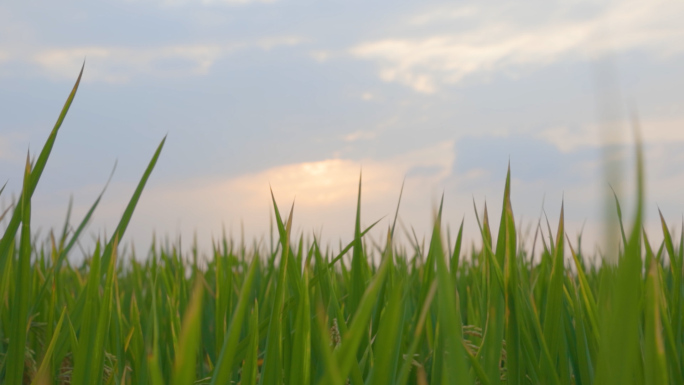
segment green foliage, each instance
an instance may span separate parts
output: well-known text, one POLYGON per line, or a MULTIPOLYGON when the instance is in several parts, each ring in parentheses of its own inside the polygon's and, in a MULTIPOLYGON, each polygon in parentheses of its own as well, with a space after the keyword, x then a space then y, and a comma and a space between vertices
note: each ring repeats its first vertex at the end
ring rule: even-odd
POLYGON ((37 161, 27 161, 21 198, 9 217, 0 244, 0 384, 238 384, 250 385, 369 384, 684 384, 684 309, 682 275, 684 247, 670 231, 661 213, 664 241, 654 249, 642 229, 644 198, 640 150, 637 146, 637 200, 635 220, 628 233, 622 225, 622 210, 616 199, 622 237, 616 264, 596 264, 573 247, 565 232, 562 206, 557 229, 542 234, 543 251, 537 256, 522 247, 514 223, 510 169, 505 184, 498 232, 494 239, 486 207, 478 220, 483 246, 462 252, 463 222, 454 245, 443 242, 440 204, 427 253, 416 241, 409 252, 394 242, 396 215, 383 247, 367 247, 365 235, 377 222, 362 231, 359 188, 353 241, 336 252, 319 248, 318 239, 292 241, 293 208, 284 221, 273 198, 279 241, 275 250, 237 248, 227 237, 215 244, 205 264, 174 246, 153 245, 146 260, 119 254, 118 247, 165 142, 158 146, 112 237, 78 265, 71 265, 68 255, 98 205, 99 197, 72 234, 68 217, 60 239, 51 236, 47 248, 31 234, 31 199, 80 81, 80 75, 37 161))

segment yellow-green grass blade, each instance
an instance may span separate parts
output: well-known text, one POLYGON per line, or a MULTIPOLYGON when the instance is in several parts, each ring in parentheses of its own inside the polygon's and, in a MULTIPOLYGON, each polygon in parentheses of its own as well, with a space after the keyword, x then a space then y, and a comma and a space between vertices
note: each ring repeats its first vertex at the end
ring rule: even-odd
POLYGON ((520 290, 516 244, 516 232, 514 226, 514 219, 511 205, 509 204, 502 209, 507 212, 504 223, 506 227, 506 243, 504 273, 504 286, 506 309, 506 329, 505 333, 507 354, 506 367, 507 372, 506 376, 508 384, 517 385, 522 383, 524 374, 523 368, 524 364, 522 347, 525 329, 524 324, 521 322, 524 303, 519 291, 520 290))
MULTIPOLYGON (((151 385, 165 385, 160 359, 159 338, 160 331, 159 330, 159 320, 157 312, 156 295, 152 295, 151 313, 152 313, 152 329, 153 334, 151 354, 147 354, 147 361, 149 373, 149 380, 151 385)), ((153 286, 156 288, 156 282, 153 286)))
POLYGON ((257 381, 258 365, 259 331, 258 308, 258 303, 255 299, 255 301, 249 321, 249 334, 248 339, 249 343, 245 360, 241 370, 241 385, 256 385, 257 381))
MULTIPOLYGON (((681 349, 681 344, 677 343, 675 339, 675 334, 673 330, 672 325, 667 309, 667 300, 665 300, 665 294, 661 292, 660 309, 660 314, 662 319, 662 323, 666 350, 666 358, 668 362, 669 372, 669 376, 674 384, 684 383, 684 376, 682 373, 683 368, 679 363, 678 349, 681 349)), ((661 265, 657 265, 659 276, 664 277, 664 272, 661 265)))
POLYGON ((437 320, 434 327, 434 348, 432 352, 432 366, 430 376, 431 381, 437 383, 446 383, 446 374, 444 370, 444 359, 446 355, 445 352, 444 342, 441 319, 441 308, 438 308, 437 313, 437 320))
POLYGON ((572 299, 574 302, 575 344, 575 348, 577 352, 577 362, 578 374, 577 376, 583 385, 591 383, 593 376, 593 364, 591 350, 589 343, 589 337, 586 330, 586 313, 584 307, 584 303, 581 298, 581 295, 577 289, 575 284, 573 281, 574 289, 574 295, 572 295, 572 299))
MULTIPOLYGON (((109 179, 95 201, 86 214, 73 234, 68 244, 63 248, 60 251, 52 269, 51 268, 37 296, 36 302, 40 302, 42 298, 47 292, 48 284, 52 283, 52 280, 55 274, 60 271, 63 263, 70 251, 79 239, 80 235, 86 227, 100 202, 111 180, 114 170, 112 170, 109 179)), ((63 237, 65 239, 68 225, 68 218, 64 228, 63 237)))
POLYGON ((449 274, 441 240, 441 217, 439 214, 434 223, 430 248, 431 252, 436 263, 436 268, 438 287, 439 320, 441 327, 441 332, 445 350, 444 358, 443 377, 451 384, 472 384, 473 382, 470 371, 466 362, 465 349, 463 345, 462 322, 458 301, 454 294, 455 290, 449 274))
MULTIPOLYGON (((403 193, 403 191, 405 183, 405 177, 401 184, 400 192, 398 200, 394 218, 393 220, 391 229, 390 234, 392 239, 394 239, 394 234, 398 217, 399 210, 403 193)), ((0 192, 1 194, 1 189, 0 192)))
POLYGON ((641 141, 637 138, 636 150, 637 192, 636 210, 634 224, 622 257, 613 273, 609 272, 604 278, 610 278, 607 296, 607 302, 602 307, 602 325, 600 347, 596 373, 594 383, 604 385, 623 385, 635 383, 640 365, 639 346, 641 298, 642 285, 641 232, 643 220, 644 185, 643 160, 641 141))
POLYGON ((569 248, 571 252, 576 269, 580 292, 584 304, 583 309, 588 319, 591 326, 591 333, 588 333, 588 338, 592 338, 594 344, 597 344, 599 339, 599 332, 597 310, 597 306, 595 298, 585 272, 584 270, 584 266, 581 262, 573 247, 569 243, 569 248))
POLYGON ((623 224, 623 220, 621 207, 616 193, 612 186, 611 187, 611 188, 614 198, 616 206, 616 211, 617 213, 619 225, 624 248, 627 244, 627 240, 623 224))
MULTIPOLYGON (((509 163, 504 191, 502 215, 498 234, 495 256, 485 247, 484 253, 487 257, 487 289, 488 293, 487 304, 487 320, 483 338, 482 347, 477 354, 482 361, 482 365, 488 381, 493 381, 500 377, 500 370, 501 354, 505 332, 504 313, 505 309, 503 285, 502 280, 498 278, 501 265, 505 262, 507 228, 506 223, 506 209, 510 204, 510 188, 511 172, 509 163)), ((488 243, 483 239, 483 244, 488 243)))
POLYGON ((410 372, 413 365, 413 358, 419 346, 430 307, 437 291, 437 282, 435 279, 432 283, 425 300, 422 305, 419 317, 414 329, 412 342, 408 350, 403 359, 403 362, 397 378, 397 385, 405 385, 408 381, 410 372))
MULTIPOLYGON (((659 209, 660 219, 664 237, 663 241, 669 257, 669 263, 673 290, 670 291, 670 295, 668 299, 668 307, 673 330, 675 331, 675 340, 680 342, 679 347, 684 339, 684 333, 683 329, 684 315, 682 308, 682 279, 683 273, 680 259, 675 251, 672 237, 662 214, 659 209)), ((680 360, 684 358, 684 349, 680 347, 677 351, 677 356, 680 360)), ((680 250, 684 249, 684 245, 680 245, 680 250)))
MULTIPOLYGON (((275 295, 269 318, 269 322, 266 348, 260 381, 260 385, 267 385, 280 384, 283 375, 282 358, 283 351, 282 342, 282 333, 284 306, 284 299, 288 283, 287 280, 287 272, 290 255, 290 251, 289 240, 292 222, 292 208, 285 229, 285 235, 280 238, 282 255, 278 272, 275 295)), ((273 198, 274 209, 277 210, 277 206, 273 198)))
POLYGON ((45 381, 45 380, 50 378, 51 363, 52 355, 54 351, 57 341, 59 335, 62 327, 66 312, 66 307, 62 311, 62 312, 55 328, 53 336, 45 352, 40 366, 31 384, 32 385, 37 385, 39 380, 45 381))
MULTIPOLYGON (((564 359, 564 348, 565 330, 562 323, 563 301, 563 290, 565 269, 564 266, 564 252, 565 246, 564 237, 565 233, 564 226, 564 205, 562 204, 556 239, 556 243, 553 249, 553 265, 549 285, 547 290, 544 316, 542 321, 543 327, 544 338, 548 347, 553 362, 559 362, 558 367, 563 382, 569 381, 569 377, 563 376, 566 367, 564 359)), ((549 383, 556 381, 555 374, 546 372, 542 378, 543 383, 549 383)))
POLYGON ((218 358, 222 349, 221 341, 223 341, 227 327, 227 313, 229 308, 230 300, 232 296, 232 288, 233 278, 232 265, 227 253, 226 246, 223 255, 217 252, 215 254, 215 324, 215 342, 216 340, 215 354, 218 358))
MULTIPOLYGON (((8 385, 21 385, 23 380, 25 353, 27 338, 27 328, 29 305, 31 297, 31 255, 32 251, 31 238, 31 193, 30 189, 32 169, 27 155, 22 195, 18 209, 19 215, 22 225, 16 284, 13 300, 10 309, 11 319, 10 323, 9 346, 6 359, 6 375, 5 380, 8 385)), ((11 254, 8 258, 14 258, 11 254)))
POLYGON ((176 348, 175 353, 174 368, 172 382, 173 385, 191 385, 195 382, 196 378, 197 355, 200 347, 201 331, 202 307, 204 288, 199 278, 197 278, 191 299, 183 317, 182 328, 177 350, 176 348))
POLYGON ((456 241, 449 265, 453 281, 456 282, 457 280, 457 274, 459 265, 462 246, 463 234, 464 222, 464 218, 463 218, 460 225, 456 241))
MULTIPOLYGON (((300 278, 299 266, 296 266, 296 255, 288 241, 288 252, 291 258, 295 260, 294 262, 288 264, 287 268, 288 280, 288 285, 294 294, 294 298, 298 300, 300 288, 297 284, 300 278)), ((282 239, 287 236, 286 223, 283 222, 278 208, 276 204, 274 195, 271 189, 271 196, 273 204, 275 217, 280 239, 281 239, 279 246, 283 247, 282 239)), ((293 213, 294 203, 293 201, 288 219, 288 222, 291 222, 293 213)))
MULTIPOLYGON (((375 384, 394 383, 397 363, 402 340, 400 331, 403 327, 405 314, 403 296, 407 290, 402 288, 402 282, 392 283, 392 269, 390 269, 389 275, 385 285, 387 289, 389 298, 385 304, 379 303, 377 307, 379 309, 383 306, 382 314, 379 318, 378 331, 372 347, 375 358, 375 362, 368 382, 375 384)), ((392 246, 391 228, 388 232, 386 251, 386 258, 393 259, 391 244, 392 246)), ((383 298, 382 294, 379 298, 383 298)))
MULTIPOLYGON (((331 277, 331 271, 328 264, 324 261, 316 243, 314 252, 316 256, 316 269, 320 270, 317 275, 320 279, 316 284, 321 294, 321 299, 327 301, 327 308, 329 317, 336 320, 338 331, 340 335, 345 335, 348 329, 346 324, 343 310, 340 306, 337 295, 333 279, 331 277)), ((351 373, 349 377, 353 385, 360 385, 364 384, 360 368, 358 363, 355 359, 352 363, 351 373)), ((339 370, 336 363, 335 371, 339 370)))
MULTIPOLYGON (((430 282, 434 280, 436 275, 435 268, 436 264, 435 259, 437 254, 434 250, 435 244, 433 238, 429 245, 428 251, 425 263, 425 267, 423 280, 422 289, 420 293, 420 301, 424 300, 425 296, 426 296, 429 289, 430 282)), ((443 208, 444 194, 442 194, 439 206, 437 210, 435 218, 441 218, 443 208)), ((415 237, 415 231, 414 234, 415 237)))
POLYGON ((361 217, 361 194, 362 180, 360 172, 359 180, 354 233, 354 243, 352 249, 351 276, 351 288, 348 303, 348 314, 354 315, 356 312, 362 297, 366 289, 366 284, 368 279, 367 262, 364 257, 363 246, 360 234, 361 230, 360 225, 361 217))
MULTIPOLYGON (((5 302, 6 299, 13 299, 13 288, 15 285, 16 280, 14 258, 8 258, 3 270, 0 279, 0 309, 6 309, 5 302)), ((8 311, 2 311, 0 315, 0 335, 3 339, 5 335, 9 334, 9 330, 7 330, 7 325, 11 325, 11 316, 8 311)), ((0 344, 0 353, 6 354, 4 345, 0 344)), ((0 364, 0 372, 2 372, 5 363, 7 362, 3 360, 0 364)), ((14 255, 14 249, 13 246, 10 250, 10 255, 14 255)), ((11 244, 14 245, 15 241, 11 244)))
MULTIPOLYGON (((357 358, 357 352, 363 337, 367 334, 367 326, 375 304, 378 298, 378 294, 385 281, 392 259, 385 256, 373 279, 371 281, 362 297, 356 312, 353 317, 347 331, 342 334, 342 342, 340 348, 336 350, 334 355, 342 378, 346 378, 351 370, 357 358)), ((332 373, 326 372, 327 379, 330 380, 332 373)))
POLYGON ((324 375, 318 383, 320 385, 343 385, 345 382, 345 377, 343 377, 333 354, 331 351, 334 347, 330 339, 326 314, 322 304, 319 298, 319 302, 315 309, 317 309, 315 322, 317 327, 315 329, 318 335, 316 339, 319 343, 318 352, 322 355, 321 360, 323 361, 324 375))
POLYGON ((311 327, 308 281, 308 267, 305 267, 303 273, 301 284, 302 290, 297 310, 294 333, 294 342, 291 356, 290 379, 289 383, 293 385, 309 385, 311 381, 311 327))
MULTIPOLYGON (((117 248, 118 242, 115 240, 106 275, 106 281, 100 306, 95 336, 93 344, 93 349, 90 353, 89 357, 89 376, 87 383, 93 384, 98 383, 102 383, 103 377, 106 338, 110 325, 114 283, 116 278, 116 270, 117 248)), ((93 276, 88 278, 98 281, 99 276, 93 276)))
POLYGON ((660 314, 661 284, 659 273, 655 260, 651 259, 647 274, 645 294, 645 314, 644 359, 645 383, 656 384, 669 384, 665 347, 662 331, 662 322, 660 314))
POLYGON ((129 202, 115 230, 105 248, 103 255, 103 263, 108 264, 114 242, 119 242, 123 237, 144 188, 155 166, 160 155, 166 140, 166 135, 158 146, 155 152, 129 201, 129 202))
MULTIPOLYGON (((357 241, 356 237, 349 243, 338 253, 336 257, 332 258, 328 264, 330 268, 333 268, 336 263, 340 261, 347 252, 352 249, 352 248, 357 241)), ((384 218, 381 218, 369 226, 363 231, 359 235, 359 239, 361 239, 374 227, 384 218)), ((312 285, 316 283, 319 277, 315 277, 311 279, 310 285, 312 285)))
POLYGON ((82 292, 81 296, 84 300, 83 311, 79 314, 71 314, 80 319, 74 319, 75 325, 79 334, 78 349, 74 353, 74 366, 72 376, 72 383, 77 384, 86 384, 88 383, 91 360, 91 355, 94 348, 97 319, 96 317, 100 306, 99 290, 100 284, 99 274, 101 262, 100 247, 99 242, 96 245, 94 254, 90 263, 90 269, 86 286, 82 292))
MULTIPOLYGON (((35 163, 32 167, 32 174, 29 182, 24 190, 29 198, 32 197, 47 162, 55 141, 58 132, 64 120, 76 94, 81 80, 84 68, 85 62, 84 62, 81 69, 75 84, 63 107, 53 128, 40 153, 35 163)), ((19 227, 21 219, 21 214, 20 210, 15 210, 6 228, 3 236, 0 242, 0 265, 6 257, 10 246, 19 227)))
POLYGON ((233 314, 228 331, 224 339, 222 349, 213 373, 211 385, 229 383, 233 367, 237 366, 238 363, 234 360, 247 307, 250 300, 254 278, 256 273, 257 259, 255 258, 252 262, 241 289, 238 302, 233 314))
MULTIPOLYGON (((131 218, 136 205, 139 199, 143 189, 155 165, 163 147, 166 137, 161 142, 151 160, 126 208, 117 228, 107 244, 102 254, 102 263, 107 266, 111 257, 115 241, 119 242, 124 233, 127 226, 131 218)), ((85 308, 86 297, 84 291, 79 297, 72 313, 76 316, 74 320, 78 329, 80 327, 82 318, 81 315, 85 308)))
POLYGON ((129 315, 131 327, 129 343, 128 342, 127 351, 130 357, 130 361, 132 366, 132 380, 134 383, 143 384, 147 382, 147 373, 145 348, 140 313, 135 295, 133 295, 131 299, 129 315))

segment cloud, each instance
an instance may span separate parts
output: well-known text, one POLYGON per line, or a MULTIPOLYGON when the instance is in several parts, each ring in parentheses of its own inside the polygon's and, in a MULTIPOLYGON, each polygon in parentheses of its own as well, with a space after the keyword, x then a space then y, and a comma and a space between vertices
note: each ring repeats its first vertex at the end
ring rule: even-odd
MULTIPOLYGON (((274 167, 257 173, 244 175, 225 181, 208 181, 200 190, 206 190, 207 197, 214 196, 217 201, 226 201, 222 198, 228 193, 242 195, 241 206, 250 207, 261 207, 269 198, 268 185, 280 196, 290 198, 297 196, 301 206, 317 208, 338 204, 349 199, 355 199, 359 173, 363 173, 364 196, 372 199, 397 190, 397 185, 410 170, 423 167, 438 171, 429 174, 436 181, 449 175, 453 161, 453 142, 449 141, 431 147, 414 151, 383 161, 369 159, 361 161, 346 159, 328 159, 320 161, 291 164, 274 167)), ((225 204, 232 205, 231 201, 225 204)))
MULTIPOLYGON (((572 129, 567 127, 554 127, 540 131, 535 136, 552 144, 563 153, 570 153, 584 147, 599 147, 605 144, 632 144, 634 140, 630 123, 626 122, 615 124, 620 129, 614 136, 602 138, 601 133, 603 128, 597 124, 589 124, 572 129)), ((671 119, 650 119, 639 122, 640 134, 644 144, 655 144, 679 142, 684 142, 684 118, 675 118, 671 119)))
POLYGON ((296 36, 277 36, 275 37, 271 37, 259 39, 256 44, 262 49, 267 51, 273 48, 281 46, 293 46, 301 44, 305 40, 300 37, 296 36))
MULTIPOLYGON (((220 5, 229 6, 244 5, 258 3, 273 3, 278 0, 147 0, 153 2, 163 7, 178 7, 191 5, 194 6, 198 5, 207 6, 222 6, 220 5)), ((128 0, 128 2, 140 2, 146 0, 128 0)))
POLYGON ((633 49, 643 49, 661 55, 670 55, 684 51, 684 23, 672 15, 684 13, 684 3, 672 1, 658 1, 650 2, 624 1, 593 9, 587 16, 587 4, 579 2, 570 3, 551 11, 544 11, 547 7, 526 8, 522 6, 470 6, 430 12, 410 18, 408 25, 433 25, 451 19, 449 30, 433 33, 424 37, 397 37, 364 42, 352 47, 348 52, 356 58, 374 62, 379 69, 379 75, 382 80, 401 84, 412 88, 418 92, 428 94, 436 92, 440 86, 457 84, 468 76, 485 76, 497 72, 515 72, 533 69, 565 59, 583 59, 611 51, 621 52, 633 49), (466 26, 453 33, 455 23, 466 26))
POLYGON ((255 40, 251 42, 238 42, 231 44, 206 44, 172 45, 148 48, 89 46, 66 48, 52 48, 39 50, 18 60, 35 63, 42 73, 50 77, 59 79, 63 78, 72 79, 74 68, 79 68, 84 59, 88 62, 88 81, 112 83, 125 83, 137 76, 150 76, 166 78, 185 76, 196 76, 208 74, 212 67, 219 59, 240 49, 257 48, 267 51, 280 46, 292 46, 302 43, 302 39, 295 36, 277 36, 255 40))
POLYGON ((312 51, 311 50, 310 55, 313 59, 319 63, 323 63, 327 61, 331 57, 331 53, 328 51, 323 50, 319 50, 317 51, 312 51))
MULTIPOLYGON (((188 239, 194 231, 208 237, 225 223, 227 227, 237 228, 242 220, 250 237, 263 235, 268 228, 268 216, 271 203, 270 186, 282 211, 287 211, 295 198, 295 229, 307 232, 325 226, 327 240, 352 234, 355 208, 358 190, 359 172, 363 175, 362 186, 363 218, 367 224, 394 212, 402 181, 406 176, 405 209, 401 212, 411 217, 424 215, 427 220, 430 213, 430 193, 442 180, 450 175, 454 157, 453 142, 444 142, 385 160, 326 159, 318 161, 283 165, 231 178, 207 177, 148 186, 136 214, 135 227, 146 234, 154 229, 160 234, 179 232, 188 239), (420 214, 413 214, 410 202, 420 202, 420 214)), ((113 227, 126 201, 104 203, 99 218, 113 227)), ((109 196, 127 196, 125 189, 114 186, 108 191, 109 196)), ((135 237, 146 242, 147 235, 135 237)), ((98 223, 96 228, 106 227, 98 223)))
POLYGON ((140 75, 151 75, 163 77, 198 75, 206 74, 217 59, 232 49, 215 45, 189 45, 187 46, 172 46, 149 49, 102 47, 97 46, 60 49, 49 49, 36 53, 32 59, 48 75, 55 78, 68 78, 73 77, 74 68, 78 68, 84 59, 88 61, 88 80, 112 83, 121 83, 130 81, 133 76, 140 75))
POLYGON ((365 101, 370 101, 376 98, 376 97, 373 93, 369 92, 365 92, 361 95, 361 99, 365 101))
POLYGON ((349 142, 353 142, 361 140, 371 140, 377 137, 378 133, 373 131, 367 131, 360 130, 353 132, 344 136, 344 141, 349 142))
POLYGON ((22 162, 25 158, 26 154, 21 155, 21 151, 17 151, 17 144, 25 139, 22 134, 16 133, 7 133, 0 136, 0 160, 4 161, 17 162, 22 162))
POLYGON ((410 18, 409 23, 411 25, 417 25, 417 26, 433 24, 437 22, 451 21, 462 19, 467 19, 476 15, 478 12, 477 8, 473 6, 463 6, 456 8, 441 8, 428 11, 410 18))

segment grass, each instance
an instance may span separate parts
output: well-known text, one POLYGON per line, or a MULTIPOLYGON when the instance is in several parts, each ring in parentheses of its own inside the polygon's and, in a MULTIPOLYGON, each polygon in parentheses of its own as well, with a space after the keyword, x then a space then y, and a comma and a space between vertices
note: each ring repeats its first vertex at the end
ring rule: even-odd
POLYGON ((144 262, 118 256, 118 247, 165 141, 161 141, 110 240, 99 242, 92 255, 76 266, 67 257, 99 203, 99 197, 82 220, 73 227, 68 216, 62 233, 51 234, 48 248, 31 237, 31 199, 78 87, 80 75, 42 151, 35 161, 27 160, 21 198, 9 215, 0 244, 0 384, 261 384, 356 384, 684 384, 684 313, 682 276, 684 232, 677 245, 662 216, 664 241, 652 246, 643 229, 643 174, 640 148, 637 144, 637 198, 635 222, 623 233, 617 264, 595 264, 566 240, 562 207, 555 235, 549 230, 539 259, 520 245, 510 199, 510 169, 504 187, 503 208, 495 238, 487 211, 477 218, 483 247, 466 254, 461 249, 463 224, 454 246, 443 243, 440 204, 428 249, 398 247, 394 242, 394 225, 387 230, 386 244, 378 257, 366 246, 360 220, 361 181, 353 241, 336 253, 292 236, 293 209, 284 219, 273 198, 279 242, 273 251, 237 249, 229 238, 216 243, 209 264, 199 266, 196 254, 187 255, 172 246, 153 246, 144 262))

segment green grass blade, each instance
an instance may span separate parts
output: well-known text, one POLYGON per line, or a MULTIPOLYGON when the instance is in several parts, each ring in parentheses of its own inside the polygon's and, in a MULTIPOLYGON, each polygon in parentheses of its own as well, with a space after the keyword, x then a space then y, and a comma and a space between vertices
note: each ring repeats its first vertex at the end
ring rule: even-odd
POLYGON ((345 382, 343 377, 332 352, 331 353, 332 344, 327 327, 327 319, 325 311, 321 302, 319 302, 317 307, 316 322, 317 327, 315 329, 318 335, 316 340, 319 342, 318 351, 322 356, 323 365, 325 376, 317 383, 320 385, 343 385, 345 382))
POLYGON ((661 285, 659 274, 655 260, 652 259, 647 273, 645 301, 646 306, 644 362, 645 370, 645 382, 653 384, 669 384, 665 349, 663 337, 661 332, 662 326, 660 313, 661 285))
MULTIPOLYGON (((553 362, 561 361, 562 352, 565 337, 564 330, 562 323, 563 290, 565 269, 564 266, 564 252, 565 248, 564 237, 565 233, 564 226, 564 205, 562 205, 556 238, 556 243, 553 249, 553 264, 550 279, 547 290, 545 309, 543 321, 543 334, 553 362)), ((542 378, 543 383, 550 383, 558 381, 556 377, 557 373, 549 372, 544 372, 542 378)), ((570 378, 564 378, 565 382, 570 378)))
POLYGON ((403 322, 402 312, 403 304, 403 291, 400 286, 390 289, 389 299, 386 305, 380 322, 380 326, 376 340, 374 349, 377 353, 375 363, 369 384, 381 384, 394 383, 394 369, 396 366, 396 360, 399 356, 398 351, 400 347, 401 340, 398 336, 403 322))
POLYGON ((50 342, 43 356, 43 359, 31 385, 37 385, 39 380, 43 380, 48 379, 50 375, 51 363, 51 359, 59 336, 61 331, 62 326, 65 316, 66 312, 66 308, 64 308, 57 323, 54 330, 53 337, 50 342))
POLYGON ((241 331, 248 303, 250 302, 250 297, 256 271, 257 259, 255 258, 252 262, 241 289, 238 302, 233 314, 227 334, 223 342, 223 346, 215 368, 211 384, 212 385, 228 383, 230 379, 232 368, 238 364, 234 361, 241 331))
MULTIPOLYGON (((84 68, 85 62, 84 62, 74 86, 62 109, 58 118, 35 163, 32 167, 32 174, 28 185, 25 189, 29 198, 33 195, 46 164, 54 144, 58 132, 64 120, 76 94, 81 80, 84 68)), ((19 226, 21 218, 21 211, 15 210, 0 242, 0 262, 4 259, 7 252, 19 226)))
MULTIPOLYGON (((367 332, 367 326, 380 290, 385 281, 387 275, 393 258, 384 257, 382 262, 376 273, 374 278, 368 286, 362 297, 356 312, 353 317, 347 331, 343 334, 341 347, 336 350, 334 355, 338 365, 341 378, 346 378, 351 370, 354 362, 357 359, 356 354, 363 337, 367 332)), ((326 378, 330 380, 332 373, 328 372, 326 378)))
MULTIPOLYGON (((260 378, 260 384, 265 385, 280 384, 283 375, 282 358, 283 351, 282 342, 283 308, 287 285, 287 272, 290 255, 290 251, 289 240, 292 222, 292 209, 285 229, 285 235, 280 237, 282 257, 280 263, 276 284, 275 296, 269 320, 267 343, 261 377, 260 378)), ((277 206, 273 197, 274 210, 277 210, 277 206)))
POLYGON ((256 300, 249 321, 249 343, 245 360, 242 367, 241 378, 241 385, 256 385, 257 381, 258 365, 259 332, 258 307, 258 303, 256 300))
POLYGON ((450 384, 472 384, 473 380, 466 362, 466 353, 463 345, 462 324, 459 305, 457 299, 454 295, 455 290, 449 274, 442 246, 441 235, 441 216, 438 215, 434 224, 430 249, 436 264, 437 273, 439 314, 445 350, 443 374, 450 384))
POLYGON ((310 372, 311 374, 311 332, 310 309, 308 283, 308 268, 304 268, 301 284, 302 291, 298 305, 295 323, 294 338, 294 344, 291 355, 293 358, 291 362, 290 375, 290 384, 307 385, 311 383, 310 372))
POLYGON ((429 310, 437 291, 437 281, 433 281, 425 301, 423 302, 419 317, 414 329, 413 339, 407 353, 404 358, 397 380, 397 385, 404 385, 407 383, 412 366, 414 354, 415 355, 421 340, 422 331, 424 330, 425 324, 429 310))
POLYGON ((89 373, 93 364, 91 360, 95 342, 95 336, 97 320, 96 316, 100 305, 99 291, 100 283, 100 268, 101 262, 100 247, 99 242, 96 246, 95 252, 90 263, 90 269, 86 286, 81 296, 84 300, 83 310, 80 316, 76 315, 80 319, 74 319, 75 324, 80 321, 80 328, 76 325, 78 333, 78 349, 74 353, 74 366, 72 376, 72 383, 77 385, 88 383, 89 373))
POLYGON ((204 291, 203 285, 198 278, 193 289, 192 298, 184 315, 183 320, 181 334, 175 358, 173 379, 172 385, 192 385, 196 379, 196 367, 197 355, 199 350, 201 333, 202 303, 204 291))
POLYGON ((105 248, 103 255, 103 263, 108 265, 108 260, 111 253, 114 242, 120 242, 124 235, 143 190, 155 166, 163 148, 166 139, 166 135, 161 141, 140 180, 115 230, 105 248))
POLYGON ((610 276, 608 300, 606 304, 602 305, 602 325, 600 347, 596 375, 594 383, 604 385, 623 385, 635 383, 638 375, 636 370, 640 367, 639 346, 639 323, 641 292, 642 287, 641 232, 643 220, 644 184, 643 159, 641 141, 637 137, 636 151, 637 165, 637 196, 635 221, 622 257, 619 261, 614 274, 610 276))
MULTIPOLYGON (((103 377, 103 369, 105 354, 105 339, 107 335, 111 318, 111 313, 114 283, 116 276, 116 271, 115 271, 117 255, 117 241, 115 241, 106 275, 106 281, 102 298, 100 302, 100 307, 92 349, 89 353, 88 360, 89 374, 87 382, 91 384, 98 383, 102 383, 103 377)), ((89 278, 99 282, 99 276, 93 276, 89 278)))
POLYGON ((359 181, 354 234, 354 242, 352 250, 351 275, 351 286, 350 297, 348 303, 350 316, 355 314, 366 288, 366 284, 368 279, 367 264, 364 254, 361 239, 360 217, 361 213, 361 190, 362 184, 360 173, 359 181))
POLYGON ((23 383, 25 352, 27 333, 27 326, 29 306, 31 295, 31 255, 32 251, 31 240, 31 192, 30 188, 32 171, 29 158, 27 157, 22 195, 18 209, 19 215, 22 225, 16 285, 11 308, 10 338, 8 351, 6 359, 6 384, 11 385, 19 385, 23 383))

